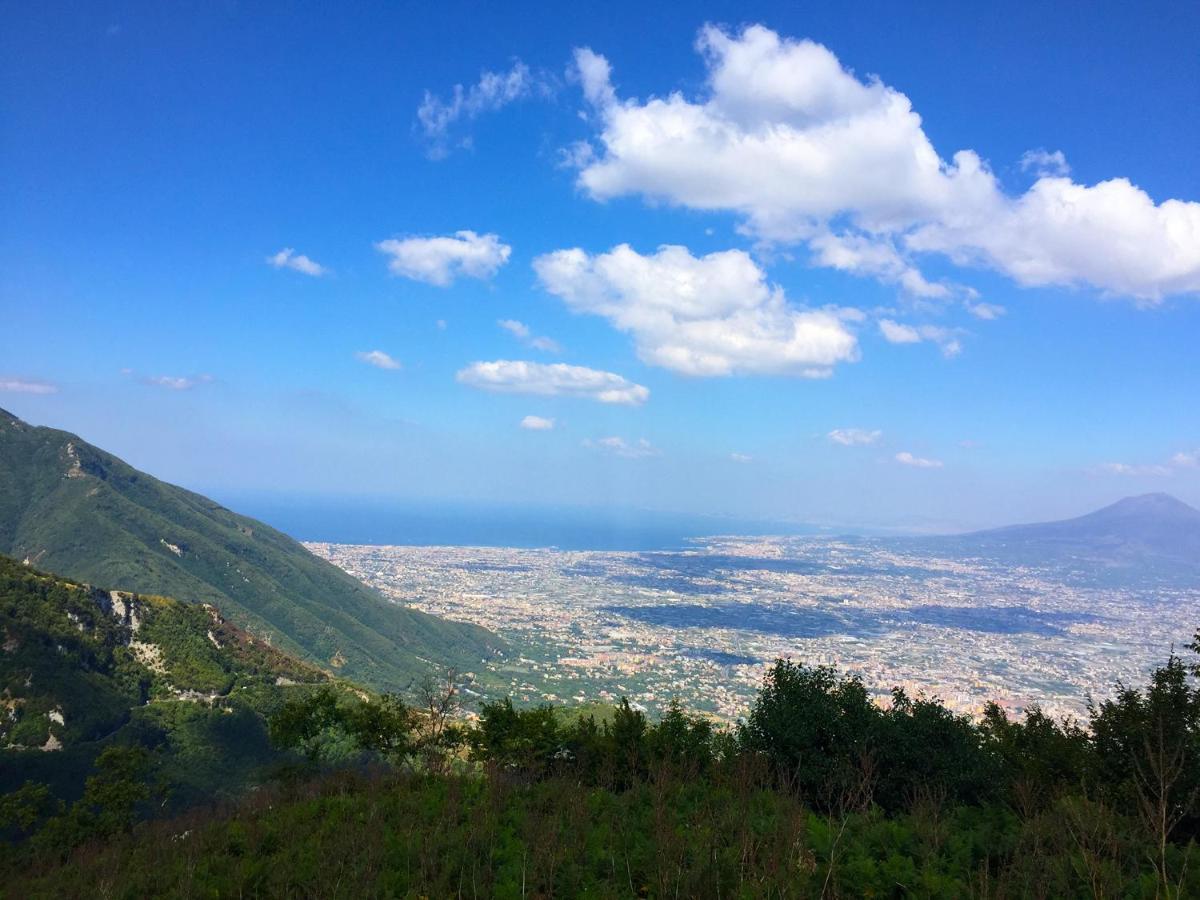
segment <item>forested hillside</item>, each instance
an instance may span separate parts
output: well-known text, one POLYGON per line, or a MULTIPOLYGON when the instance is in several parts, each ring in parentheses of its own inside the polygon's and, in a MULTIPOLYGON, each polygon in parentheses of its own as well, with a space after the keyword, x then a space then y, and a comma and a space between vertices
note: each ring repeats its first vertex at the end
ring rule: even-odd
POLYGON ((390 603, 340 569, 313 555, 296 541, 258 521, 241 516, 204 497, 157 480, 69 433, 30 425, 0 409, 0 552, 63 576, 119 589, 214 605, 239 626, 290 653, 363 684, 384 689, 405 689, 431 667, 454 666, 469 670, 503 646, 498 637, 477 626, 447 621, 390 603))
POLYGON ((287 756, 270 745, 266 720, 291 697, 332 681, 327 673, 284 654, 229 623, 215 608, 181 603, 173 599, 92 588, 35 571, 7 557, 0 556, 0 791, 12 791, 28 780, 48 786, 51 797, 75 799, 98 756, 112 747, 137 747, 152 754, 163 807, 174 810, 222 796, 232 798, 268 778, 269 768, 287 756))
POLYGON ((780 659, 771 669, 745 721, 730 729, 674 706, 657 722, 625 702, 601 716, 499 702, 484 704, 475 722, 453 716, 453 687, 412 708, 393 696, 364 701, 353 694, 321 686, 290 698, 271 719, 271 736, 280 749, 303 752, 310 774, 268 786, 234 808, 198 810, 183 818, 136 826, 133 810, 148 811, 151 792, 146 772, 101 763, 80 806, 106 825, 99 841, 72 853, 58 818, 47 818, 32 785, 0 802, 16 842, 9 850, 10 888, 22 897, 88 897, 102 883, 111 896, 830 897, 1191 897, 1200 892, 1200 664, 1172 655, 1143 688, 1122 687, 1111 701, 1094 704, 1086 722, 1056 721, 1035 710, 1015 721, 994 705, 979 722, 953 714, 937 700, 895 693, 888 708, 874 704, 857 678, 780 659))

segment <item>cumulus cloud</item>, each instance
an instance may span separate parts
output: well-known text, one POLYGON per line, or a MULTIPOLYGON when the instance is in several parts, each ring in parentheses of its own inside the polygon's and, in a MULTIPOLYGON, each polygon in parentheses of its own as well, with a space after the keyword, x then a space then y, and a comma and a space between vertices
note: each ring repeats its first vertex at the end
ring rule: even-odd
POLYGON ((731 461, 741 464, 746 464, 752 462, 753 457, 749 455, 737 452, 732 452, 729 457, 731 461))
POLYGON ((530 329, 522 322, 515 320, 499 320, 497 324, 503 329, 507 331, 515 337, 522 340, 530 338, 530 329))
POLYGON ((600 450, 626 459, 636 459, 652 457, 661 455, 661 451, 655 447, 646 439, 642 438, 635 442, 629 442, 618 436, 612 436, 596 439, 586 439, 582 442, 583 446, 600 450))
POLYGON ((879 323, 881 333, 888 342, 896 344, 919 343, 922 339, 916 328, 887 319, 883 319, 879 323))
POLYGON ((1022 171, 1031 172, 1040 177, 1060 177, 1069 175, 1071 170, 1062 151, 1058 150, 1051 152, 1041 148, 1027 151, 1021 158, 1020 165, 1022 171))
POLYGON ((813 261, 820 265, 861 275, 871 275, 882 281, 895 284, 915 297, 938 299, 948 297, 952 290, 946 285, 927 281, 917 268, 906 260, 889 237, 847 233, 839 234, 826 230, 814 234, 808 241, 813 261))
POLYGON ((59 388, 52 383, 11 378, 0 378, 0 392, 19 393, 41 395, 57 393, 59 388))
MULTIPOLYGON (((434 160, 444 158, 454 146, 453 131, 460 122, 473 120, 482 114, 498 110, 516 101, 537 95, 547 96, 554 92, 553 81, 545 75, 535 73, 518 59, 507 72, 483 72, 478 82, 468 87, 457 83, 446 100, 427 91, 417 111, 417 120, 420 131, 427 144, 427 155, 434 160)), ((470 139, 459 141, 458 146, 469 146, 470 139)))
POLYGON ((490 233, 481 235, 471 230, 461 230, 449 236, 412 237, 387 239, 376 243, 376 249, 390 257, 388 267, 393 274, 443 287, 451 285, 459 276, 485 280, 494 276, 510 257, 511 247, 501 242, 498 235, 490 233))
POLYGON ((844 429, 834 429, 827 434, 829 441, 845 446, 863 446, 877 443, 883 435, 881 430, 869 430, 857 428, 846 428, 844 429))
POLYGON ((588 398, 605 404, 641 405, 649 398, 649 390, 645 387, 631 382, 617 374, 584 367, 564 364, 547 364, 525 361, 498 360, 490 362, 476 362, 459 371, 456 377, 460 383, 492 392, 549 396, 566 396, 588 398))
POLYGON ((928 341, 936 344, 947 359, 960 355, 962 349, 957 330, 933 325, 922 325, 914 326, 896 322, 889 319, 882 319, 878 322, 881 335, 891 344, 913 344, 928 341))
POLYGON ((907 451, 901 451, 894 456, 895 460, 903 465, 920 468, 939 468, 943 467, 943 461, 927 458, 918 457, 907 451))
POLYGON ((522 429, 538 431, 545 431, 552 430, 555 426, 555 419, 551 418, 546 418, 534 415, 527 415, 521 420, 520 425, 522 429))
POLYGON ((1007 311, 1005 307, 999 305, 982 302, 967 302, 966 307, 969 313, 977 318, 987 321, 991 321, 997 319, 1006 314, 1007 311))
POLYGON ((1025 194, 1010 195, 975 151, 959 150, 947 161, 935 150, 907 96, 877 78, 859 79, 820 43, 785 38, 756 24, 735 34, 710 25, 701 30, 696 45, 707 66, 707 86, 699 98, 677 93, 645 100, 618 98, 608 62, 588 48, 575 51, 575 66, 597 131, 590 152, 574 151, 580 187, 597 200, 632 194, 693 209, 735 212, 746 232, 762 241, 807 244, 814 262, 895 282, 918 296, 938 296, 948 289, 922 277, 915 258, 921 253, 939 253, 957 264, 993 267, 1023 285, 1089 285, 1101 291, 1152 302, 1166 295, 1200 291, 1200 203, 1171 199, 1158 203, 1124 177, 1089 185, 1072 182, 1060 153, 1027 153, 1025 165, 1039 174, 1025 194))
POLYGON ((695 257, 683 246, 663 245, 653 254, 643 256, 624 243, 606 253, 591 255, 579 248, 560 250, 538 257, 533 264, 543 288, 562 299, 571 310, 603 316, 617 329, 631 334, 642 361, 689 375, 774 374, 827 377, 836 364, 858 359, 857 340, 836 311, 804 309, 789 304, 781 288, 769 284, 763 271, 747 253, 736 249, 695 257))
POLYGON ((388 370, 397 370, 401 368, 401 363, 385 352, 380 350, 355 352, 355 356, 358 360, 378 368, 388 370))
POLYGON ((556 353, 561 352, 561 345, 551 338, 544 336, 535 336, 527 325, 517 320, 506 319, 498 321, 498 325, 526 345, 545 352, 556 353))
POLYGON ((303 254, 296 254, 293 248, 288 247, 281 250, 276 254, 266 257, 267 263, 275 268, 287 268, 309 276, 316 277, 327 274, 330 270, 303 254))

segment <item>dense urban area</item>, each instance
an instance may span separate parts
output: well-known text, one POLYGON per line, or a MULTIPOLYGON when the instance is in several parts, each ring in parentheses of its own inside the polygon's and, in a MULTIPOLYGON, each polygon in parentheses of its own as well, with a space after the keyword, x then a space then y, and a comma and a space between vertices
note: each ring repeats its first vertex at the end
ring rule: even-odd
POLYGON ((972 559, 932 558, 899 548, 897 542, 786 537, 721 537, 701 540, 685 552, 597 552, 465 547, 356 546, 312 542, 308 547, 401 604, 444 617, 481 624, 505 637, 513 649, 480 672, 462 673, 467 695, 486 696, 505 689, 519 702, 583 703, 612 701, 622 696, 649 710, 661 710, 673 699, 731 721, 744 714, 769 662, 781 656, 859 674, 879 701, 886 704, 893 686, 941 698, 953 710, 977 715, 990 699, 1018 715, 1034 703, 1055 716, 1084 714, 1088 697, 1109 697, 1117 682, 1137 683, 1163 658, 1164 648, 1184 646, 1200 620, 1200 591, 1176 588, 1140 589, 1075 584, 1058 572, 972 559))

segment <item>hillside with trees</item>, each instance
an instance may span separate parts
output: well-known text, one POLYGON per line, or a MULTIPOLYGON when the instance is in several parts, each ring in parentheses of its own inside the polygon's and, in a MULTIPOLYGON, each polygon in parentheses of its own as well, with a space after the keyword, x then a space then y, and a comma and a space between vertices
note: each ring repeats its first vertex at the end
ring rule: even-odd
POLYGON ((433 665, 454 665, 468 670, 504 647, 499 637, 477 626, 444 620, 392 603, 286 535, 258 521, 236 514, 207 498, 155 479, 69 433, 30 425, 0 409, 0 552, 69 578, 145 594, 162 595, 215 606, 234 623, 288 653, 365 685, 392 690, 410 687, 433 665))
POLYGON ((0 792, 14 791, 27 781, 44 786, 47 802, 77 800, 96 763, 107 752, 135 749, 152 761, 160 813, 223 797, 231 799, 264 782, 287 755, 271 745, 266 721, 292 699, 318 687, 348 690, 324 671, 292 658, 238 628, 213 607, 185 604, 174 599, 94 588, 32 570, 0 555, 0 792))

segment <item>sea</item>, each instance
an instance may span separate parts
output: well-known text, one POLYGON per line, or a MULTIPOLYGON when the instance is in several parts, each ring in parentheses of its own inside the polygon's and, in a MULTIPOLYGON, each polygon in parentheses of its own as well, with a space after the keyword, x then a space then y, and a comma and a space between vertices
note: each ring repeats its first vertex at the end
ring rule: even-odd
POLYGON ((687 549, 696 539, 717 535, 796 535, 824 533, 821 528, 801 523, 683 514, 633 508, 529 506, 470 502, 438 502, 359 498, 338 498, 254 493, 234 494, 216 492, 214 498, 236 512, 261 520, 300 541, 377 545, 554 548, 562 550, 662 551, 687 549))

